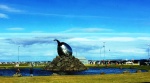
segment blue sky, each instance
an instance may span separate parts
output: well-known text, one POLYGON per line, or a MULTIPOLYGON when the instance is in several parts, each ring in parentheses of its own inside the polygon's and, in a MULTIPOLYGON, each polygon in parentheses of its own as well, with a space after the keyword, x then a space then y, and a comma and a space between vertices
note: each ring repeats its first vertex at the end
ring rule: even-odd
POLYGON ((17 61, 18 51, 18 45, 19 47, 19 51, 20 61, 45 60, 51 60, 56 57, 57 53, 56 49, 58 45, 52 40, 56 38, 61 41, 68 43, 72 47, 73 51, 73 55, 78 56, 76 57, 82 56, 88 59, 98 60, 107 59, 139 59, 148 58, 148 44, 150 44, 150 8, 149 3, 150 5, 150 0, 0 0, 0 41, 1 39, 0 46, 1 44, 0 51, 0 61, 17 61), (105 49, 106 53, 104 57, 104 55, 103 41, 105 43, 105 49))

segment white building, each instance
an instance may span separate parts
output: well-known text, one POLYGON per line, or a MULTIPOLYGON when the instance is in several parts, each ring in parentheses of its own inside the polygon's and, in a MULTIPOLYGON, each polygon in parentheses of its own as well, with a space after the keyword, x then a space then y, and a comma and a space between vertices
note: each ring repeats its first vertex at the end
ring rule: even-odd
POLYGON ((89 63, 88 62, 88 61, 85 57, 81 56, 79 57, 75 57, 78 58, 84 65, 89 63))

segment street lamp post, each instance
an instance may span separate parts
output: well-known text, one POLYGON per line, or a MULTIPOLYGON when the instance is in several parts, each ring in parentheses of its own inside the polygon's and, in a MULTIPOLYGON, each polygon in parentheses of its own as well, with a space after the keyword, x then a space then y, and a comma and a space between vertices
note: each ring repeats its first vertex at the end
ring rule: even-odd
POLYGON ((100 60, 101 58, 101 47, 100 49, 100 60))
POLYGON ((101 49, 102 51, 103 46, 100 46, 100 64, 101 62, 102 54, 101 49))
POLYGON ((103 42, 104 52, 104 61, 105 59, 105 42, 103 42))
POLYGON ((148 44, 148 57, 150 60, 149 50, 150 52, 150 44, 148 44))
POLYGON ((104 54, 104 64, 106 64, 105 61, 105 42, 103 42, 104 54))
POLYGON ((76 52, 76 58, 77 56, 77 50, 76 52))
POLYGON ((18 64, 19 62, 19 47, 21 46, 18 46, 18 64))
POLYGON ((102 54, 101 50, 103 47, 104 46, 100 47, 100 60, 102 58, 102 54))
POLYGON ((110 56, 110 48, 108 51, 108 55, 110 56))

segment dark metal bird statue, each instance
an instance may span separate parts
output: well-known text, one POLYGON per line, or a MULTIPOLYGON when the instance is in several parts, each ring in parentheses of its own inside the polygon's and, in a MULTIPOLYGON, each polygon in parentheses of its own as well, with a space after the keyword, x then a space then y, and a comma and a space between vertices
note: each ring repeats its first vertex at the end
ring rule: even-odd
POLYGON ((57 41, 58 45, 57 46, 57 51, 60 57, 63 56, 71 56, 72 54, 72 50, 70 46, 66 43, 64 42, 60 42, 60 41, 56 39, 53 41, 57 41))

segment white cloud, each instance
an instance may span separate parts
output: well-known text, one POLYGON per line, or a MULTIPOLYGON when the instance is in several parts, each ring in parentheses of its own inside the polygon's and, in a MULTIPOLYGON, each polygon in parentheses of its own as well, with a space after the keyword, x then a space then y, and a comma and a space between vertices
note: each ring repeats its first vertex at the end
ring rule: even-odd
POLYGON ((146 53, 144 49, 140 49, 134 48, 130 49, 132 48, 128 49, 130 48, 122 50, 118 50, 118 52, 126 53, 135 54, 145 54, 146 53))
POLYGON ((150 37, 138 37, 137 39, 141 40, 150 41, 150 37))
POLYGON ((104 38, 99 38, 100 41, 108 41, 112 42, 113 41, 124 42, 135 41, 135 38, 131 37, 108 37, 104 38))
MULTIPOLYGON (((1 54, 5 55, 6 56, 10 56, 12 55, 17 56, 17 48, 19 44, 20 46, 20 56, 29 56, 38 58, 39 56, 41 57, 45 57, 49 58, 49 57, 53 59, 57 54, 57 43, 53 41, 54 38, 58 38, 61 42, 65 42, 69 44, 72 47, 74 55, 76 55, 76 52, 78 56, 84 56, 89 57, 86 59, 90 59, 94 57, 100 57, 100 49, 103 45, 103 42, 101 41, 106 41, 105 46, 106 47, 105 50, 106 54, 105 59, 115 58, 113 59, 119 58, 119 59, 131 57, 131 56, 134 57, 134 56, 138 58, 138 57, 142 58, 147 56, 147 54, 146 49, 141 48, 145 46, 142 46, 148 42, 149 42, 149 37, 147 36, 140 37, 139 35, 137 36, 128 35, 126 36, 121 36, 113 35, 113 37, 109 35, 105 34, 107 35, 95 34, 90 34, 85 33, 81 34, 69 33, 65 34, 47 33, 19 33, 9 33, 11 34, 6 33, 2 33, 0 36, 1 41, 0 43, 1 47, 0 50, 1 54), (110 52, 108 51, 110 48, 110 52), (147 40, 146 42, 144 41, 147 40)), ((101 52, 101 58, 103 58, 104 49, 102 47, 101 52)), ((42 60, 46 60, 48 59, 44 59, 42 60)))
POLYGON ((16 27, 12 28, 7 28, 7 30, 14 31, 20 31, 24 30, 24 28, 16 27))
POLYGON ((92 37, 94 38, 91 37, 87 38, 89 37, 83 38, 85 37, 75 37, 77 38, 72 38, 68 39, 68 41, 75 42, 80 42, 78 41, 83 42, 97 42, 101 41, 110 42, 115 42, 113 41, 120 42, 126 42, 135 41, 136 39, 137 38, 129 37, 92 37))
POLYGON ((92 33, 105 32, 112 32, 113 30, 112 29, 102 28, 72 28, 70 29, 62 32, 68 32, 81 33, 81 32, 84 33, 92 33))
POLYGON ((0 4, 0 9, 4 11, 13 12, 22 12, 22 10, 16 9, 6 5, 0 4))
POLYGON ((33 31, 30 33, 45 33, 42 31, 33 31))
POLYGON ((81 29, 81 31, 88 32, 102 32, 106 31, 107 32, 112 31, 112 29, 100 28, 88 28, 84 29, 81 29))
POLYGON ((77 37, 79 38, 72 38, 68 39, 68 41, 73 42, 78 42, 81 41, 79 42, 86 41, 92 41, 89 39, 85 38, 81 38, 77 37))
POLYGON ((6 14, 0 13, 0 18, 8 18, 8 16, 6 14))
MULTIPOLYGON (((87 38, 85 39, 87 40, 83 39, 86 41, 104 41, 108 42, 106 41, 111 42, 116 42, 114 41, 119 42, 127 42, 140 41, 150 41, 150 37, 134 37, 130 36, 124 37, 126 36, 122 37, 116 37, 118 36, 110 37, 105 37, 101 36, 103 37, 100 36, 99 37, 91 38, 93 37, 87 38)), ((83 40, 81 37, 80 41, 82 39, 83 40)))
POLYGON ((57 13, 59 14, 53 13, 29 13, 27 14, 33 15, 37 15, 46 16, 50 16, 61 17, 74 18, 87 18, 85 19, 90 18, 103 18, 110 19, 111 17, 98 16, 86 15, 80 15, 66 14, 61 14, 57 13))
POLYGON ((58 53, 54 52, 48 50, 46 53, 46 50, 44 54, 43 52, 43 56, 48 56, 46 57, 52 56, 56 56, 57 54, 58 53))
POLYGON ((4 37, 0 37, 0 40, 5 39, 4 37))

